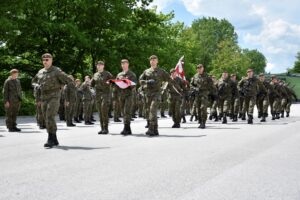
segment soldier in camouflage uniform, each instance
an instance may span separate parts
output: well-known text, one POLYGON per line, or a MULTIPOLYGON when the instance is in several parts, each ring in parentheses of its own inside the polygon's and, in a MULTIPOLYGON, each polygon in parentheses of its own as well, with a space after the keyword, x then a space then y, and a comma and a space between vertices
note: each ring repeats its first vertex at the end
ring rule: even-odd
POLYGON ((16 121, 18 113, 20 108, 21 102, 21 91, 22 91, 20 82, 18 78, 19 73, 17 69, 13 69, 10 71, 10 75, 6 81, 4 82, 3 89, 3 97, 5 110, 6 116, 5 114, 6 120, 6 125, 7 127, 9 132, 19 132, 22 130, 18 128, 17 129, 17 125, 16 121))
POLYGON ((172 114, 172 119, 174 123, 172 127, 173 128, 180 128, 181 114, 181 104, 183 96, 182 92, 183 92, 185 86, 181 78, 178 77, 175 69, 171 69, 170 71, 172 83, 174 84, 169 84, 169 82, 167 82, 166 89, 168 90, 169 94, 170 110, 172 114), (180 88, 180 90, 176 89, 179 88, 180 88))
POLYGON ((98 72, 94 74, 91 84, 95 89, 96 91, 96 104, 98 109, 100 121, 101 130, 97 133, 100 134, 107 134, 109 133, 108 129, 108 125, 109 119, 108 121, 109 103, 111 90, 110 89, 110 81, 113 77, 111 73, 107 71, 103 70, 105 66, 103 61, 98 61, 97 64, 97 68, 98 72))
POLYGON ((42 113, 41 96, 41 91, 39 86, 34 86, 33 84, 34 90, 34 94, 36 105, 36 117, 37 123, 40 129, 44 129, 46 128, 45 121, 44 117, 42 113))
POLYGON ((85 125, 91 125, 95 124, 91 121, 92 109, 92 92, 90 86, 91 88, 91 81, 89 76, 85 76, 85 80, 81 86, 80 90, 82 91, 82 97, 83 109, 83 113, 84 117, 85 125))
POLYGON ((258 89, 257 100, 258 118, 261 118, 261 122, 266 122, 266 118, 268 114, 269 100, 269 90, 270 86, 269 82, 265 80, 265 77, 263 73, 262 72, 259 76, 259 79, 262 84, 258 89))
POLYGON ((147 121, 149 125, 148 130, 145 135, 152 136, 157 136, 159 135, 158 128, 157 115, 157 111, 161 97, 161 90, 162 82, 165 81, 171 81, 171 79, 168 73, 162 69, 161 69, 157 67, 158 63, 158 59, 157 56, 153 55, 150 58, 150 63, 151 67, 150 68, 145 70, 140 77, 140 81, 141 85, 145 86, 146 106, 146 115, 147 121))
POLYGON ((292 88, 289 87, 288 84, 285 84, 285 85, 287 92, 287 102, 285 110, 286 110, 286 117, 289 117, 290 112, 290 108, 292 103, 293 96, 296 102, 297 100, 297 96, 292 88))
POLYGON ((35 85, 39 86, 41 91, 42 111, 46 122, 46 126, 48 134, 48 139, 44 146, 44 147, 51 148, 59 144, 56 136, 57 128, 55 120, 55 115, 57 114, 59 107, 61 85, 65 85, 72 81, 65 73, 58 68, 52 65, 52 55, 48 53, 42 55, 42 59, 44 68, 39 71, 32 82, 35 85))
POLYGON ((232 96, 231 103, 231 107, 232 121, 234 122, 238 121, 239 104, 239 93, 238 89, 237 84, 236 74, 231 74, 231 88, 232 96))
MULTIPOLYGON (((124 121, 123 119, 124 124, 124 128, 121 133, 123 135, 131 135, 132 133, 130 125, 131 121, 132 113, 132 104, 134 96, 133 95, 135 89, 135 85, 132 85, 124 89, 120 89, 120 97, 119 95, 120 106, 123 110, 123 115, 124 121)), ((118 74, 116 78, 120 80, 122 80, 126 79, 136 83, 137 81, 136 75, 130 70, 129 69, 129 62, 127 59, 123 59, 122 61, 121 59, 121 64, 123 71, 118 74)))
POLYGON ((75 81, 76 93, 76 99, 74 115, 74 120, 76 123, 80 123, 81 122, 79 118, 81 110, 82 110, 82 101, 83 95, 81 89, 81 81, 80 79, 76 79, 75 81))
POLYGON ((213 90, 213 83, 211 79, 205 72, 204 66, 200 63, 197 67, 197 73, 194 75, 192 80, 190 84, 192 89, 194 89, 195 92, 196 90, 196 97, 195 102, 197 106, 197 111, 198 119, 200 124, 199 128, 205 129, 205 123, 206 125, 207 115, 208 97, 209 93, 213 90))
POLYGON ((165 111, 168 107, 168 113, 170 117, 172 114, 171 110, 169 108, 169 104, 170 106, 168 99, 168 93, 164 91, 163 87, 164 89, 164 85, 165 87, 168 83, 166 82, 164 83, 163 83, 162 87, 162 91, 160 104, 159 108, 160 106, 160 110, 161 118, 166 118, 165 113, 165 111))
POLYGON ((246 116, 246 112, 248 116, 248 124, 253 124, 253 115, 254 107, 256 103, 257 91, 260 86, 262 83, 254 76, 253 71, 252 69, 248 69, 247 72, 247 77, 243 78, 238 84, 238 86, 239 90, 243 93, 244 97, 242 112, 243 116, 242 119, 244 120, 246 116))
POLYGON ((210 106, 209 104, 210 110, 210 114, 209 118, 211 121, 214 117, 215 120, 213 121, 218 121, 219 119, 217 110, 218 104, 218 92, 217 87, 218 81, 214 75, 212 75, 211 78, 213 82, 214 86, 212 90, 209 94, 209 98, 210 106))
POLYGON ((272 75, 271 77, 271 81, 269 91, 269 101, 271 110, 272 120, 275 120, 277 118, 276 115, 279 115, 279 109, 278 107, 280 100, 279 86, 278 81, 276 76, 272 75))
POLYGON ((140 117, 140 118, 145 116, 144 113, 144 108, 143 110, 145 102, 144 99, 144 93, 143 88, 144 87, 140 86, 137 91, 137 98, 138 102, 137 100, 138 106, 138 117, 140 117))
POLYGON ((60 98, 60 102, 58 112, 59 117, 60 121, 64 121, 66 120, 65 115, 65 100, 63 86, 61 86, 60 94, 61 92, 60 98))
POLYGON ((284 118, 284 112, 286 107, 288 96, 288 92, 283 81, 280 81, 279 83, 281 91, 281 98, 282 96, 280 103, 280 108, 281 118, 284 118))
POLYGON ((118 118, 121 116, 120 98, 119 100, 120 93, 120 89, 117 86, 113 85, 112 88, 112 98, 113 104, 112 102, 113 106, 113 114, 114 122, 120 122, 122 121, 118 118))
POLYGON ((228 72, 227 71, 223 71, 221 79, 218 82, 217 86, 219 99, 218 103, 219 113, 222 117, 222 124, 226 124, 227 122, 227 116, 229 112, 231 103, 230 104, 232 96, 231 85, 230 81, 231 81, 228 76, 228 72))
POLYGON ((77 125, 73 124, 73 120, 75 108, 76 103, 77 91, 74 80, 74 78, 72 75, 68 75, 70 76, 68 77, 72 79, 72 82, 70 82, 64 86, 65 106, 65 111, 66 123, 68 127, 72 127, 77 125))

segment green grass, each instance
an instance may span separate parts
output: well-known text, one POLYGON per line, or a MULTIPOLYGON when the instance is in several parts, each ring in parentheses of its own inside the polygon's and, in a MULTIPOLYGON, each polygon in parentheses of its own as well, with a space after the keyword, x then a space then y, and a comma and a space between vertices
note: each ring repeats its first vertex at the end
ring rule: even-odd
POLYGON ((286 77, 286 82, 288 82, 290 87, 293 87, 293 89, 297 95, 298 99, 300 98, 300 77, 286 77))

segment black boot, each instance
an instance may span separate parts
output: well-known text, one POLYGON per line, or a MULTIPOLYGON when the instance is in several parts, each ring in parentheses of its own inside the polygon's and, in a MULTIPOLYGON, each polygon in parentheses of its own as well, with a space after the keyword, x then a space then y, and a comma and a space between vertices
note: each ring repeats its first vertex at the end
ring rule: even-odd
POLYGON ((165 112, 161 112, 161 118, 166 118, 166 117, 164 113, 165 112))
POLYGON ((284 118, 284 111, 282 111, 281 114, 281 118, 284 118))
POLYGON ((103 125, 103 129, 102 134, 104 134, 104 135, 109 133, 108 129, 108 125, 106 124, 107 125, 103 125))
POLYGON ((153 125, 149 125, 149 127, 147 131, 146 130, 146 135, 151 136, 155 136, 154 130, 154 126, 153 125))
POLYGON ((127 136, 125 135, 131 135, 132 133, 131 134, 131 129, 129 124, 124 124, 124 128, 122 132, 121 131, 121 135, 127 136))
POLYGON ((214 119, 215 122, 219 121, 217 113, 215 113, 213 117, 214 117, 215 121, 214 119))
POLYGON ((213 115, 211 113, 209 116, 209 120, 212 120, 213 119, 213 115))
POLYGON ((248 124, 253 124, 253 116, 252 115, 248 115, 248 124))
POLYGON ((76 117, 74 117, 74 122, 76 123, 80 123, 79 119, 76 117))
POLYGON ((258 112, 258 118, 261 118, 262 117, 262 113, 260 112, 258 112))
POLYGON ((276 118, 275 114, 273 112, 272 114, 272 120, 275 120, 276 118))
POLYGON ((241 117, 242 120, 246 120, 246 116, 244 112, 242 115, 242 119, 241 117))
MULTIPOLYGON (((159 136, 158 127, 158 125, 154 125, 154 136, 159 136)), ((179 126, 180 126, 180 125, 179 124, 179 126)))
POLYGON ((266 114, 264 114, 266 113, 262 114, 262 120, 261 118, 260 122, 266 122, 266 114))
POLYGON ((205 122, 203 121, 201 121, 199 127, 197 128, 205 129, 206 125, 205 127, 205 122))
POLYGON ((232 123, 233 122, 237 122, 238 120, 238 116, 235 114, 233 117, 232 123))
POLYGON ((57 135, 56 134, 52 134, 52 139, 54 143, 55 146, 58 146, 59 144, 57 137, 57 135))
POLYGON ((180 128, 180 124, 178 123, 174 123, 172 127, 173 128, 180 128))
POLYGON ((280 119, 280 113, 276 113, 276 119, 280 119))
POLYGON ((186 123, 186 119, 185 116, 182 116, 182 123, 186 123))
POLYGON ((14 132, 21 132, 21 129, 20 129, 15 126, 13 129, 16 131, 14 132))
POLYGON ((286 112, 286 117, 289 117, 289 112, 286 112))
POLYGON ((51 147, 55 146, 55 144, 53 140, 53 135, 52 137, 53 134, 48 133, 48 137, 47 141, 44 145, 45 148, 53 148, 51 147))
POLYGON ((238 118, 242 118, 242 113, 239 113, 238 118))
POLYGON ((227 124, 227 120, 226 113, 223 114, 223 119, 222 124, 227 124))
POLYGON ((118 118, 114 118, 114 122, 120 122, 122 121, 118 118))

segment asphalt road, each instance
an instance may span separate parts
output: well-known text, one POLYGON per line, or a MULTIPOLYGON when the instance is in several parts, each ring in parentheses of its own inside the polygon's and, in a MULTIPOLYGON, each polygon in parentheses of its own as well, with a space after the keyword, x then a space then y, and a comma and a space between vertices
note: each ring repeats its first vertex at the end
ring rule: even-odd
POLYGON ((230 122, 226 125, 209 121, 205 130, 199 130, 197 122, 189 122, 178 129, 169 128, 172 124, 171 119, 159 119, 159 125, 160 137, 150 138, 145 136, 145 121, 141 119, 135 120, 132 125, 134 135, 125 137, 119 134, 123 127, 122 123, 109 123, 110 135, 97 135, 99 128, 99 122, 94 126, 85 126, 81 124, 73 128, 66 127, 64 123, 58 122, 58 136, 61 146, 49 150, 42 148, 46 138, 46 132, 37 128, 33 117, 22 117, 18 119, 22 133, 8 133, 5 128, 3 117, 0 121, 0 200, 6 200, 25 199, 32 200, 64 199, 69 200, 174 200, 236 200, 300 200, 300 105, 293 105, 291 117, 273 121, 269 119, 267 123, 262 124, 256 118, 253 125, 249 125, 242 121, 235 123, 230 122))

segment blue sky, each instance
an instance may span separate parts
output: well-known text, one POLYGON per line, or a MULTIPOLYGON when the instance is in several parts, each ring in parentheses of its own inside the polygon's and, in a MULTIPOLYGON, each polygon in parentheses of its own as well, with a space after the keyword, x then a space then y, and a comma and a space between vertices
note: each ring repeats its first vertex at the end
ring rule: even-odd
POLYGON ((159 12, 167 13, 173 11, 175 12, 175 21, 180 21, 189 26, 195 18, 206 16, 216 17, 220 19, 225 18, 233 24, 239 37, 239 43, 242 48, 257 49, 265 55, 268 63, 266 69, 267 72, 275 73, 286 72, 286 68, 292 68, 295 61, 295 57, 298 51, 300 51, 300 0, 288 0, 284 1, 280 0, 222 0, 154 0, 151 6, 157 6, 158 13, 159 12))

